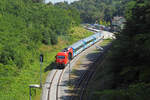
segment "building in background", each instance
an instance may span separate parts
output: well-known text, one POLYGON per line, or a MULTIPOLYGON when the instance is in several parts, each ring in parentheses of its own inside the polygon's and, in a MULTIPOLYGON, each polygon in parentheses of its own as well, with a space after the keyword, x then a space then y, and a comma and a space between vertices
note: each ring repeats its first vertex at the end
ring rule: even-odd
POLYGON ((114 32, 118 31, 117 32, 123 29, 126 21, 124 17, 120 16, 116 16, 112 19, 111 26, 112 31, 116 31, 114 32))

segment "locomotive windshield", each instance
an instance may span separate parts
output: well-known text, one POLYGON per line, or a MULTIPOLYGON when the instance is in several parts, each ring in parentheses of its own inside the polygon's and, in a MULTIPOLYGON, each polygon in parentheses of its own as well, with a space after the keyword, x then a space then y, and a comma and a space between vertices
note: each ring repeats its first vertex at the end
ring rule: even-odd
POLYGON ((65 59, 65 56, 57 56, 58 59, 65 59))

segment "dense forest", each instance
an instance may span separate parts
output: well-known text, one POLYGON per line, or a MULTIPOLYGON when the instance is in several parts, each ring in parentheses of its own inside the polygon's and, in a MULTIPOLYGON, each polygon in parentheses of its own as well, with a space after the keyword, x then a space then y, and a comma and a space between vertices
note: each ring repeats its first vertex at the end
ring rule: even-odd
POLYGON ((114 16, 124 16, 125 14, 125 9, 127 8, 126 4, 130 1, 133 1, 131 0, 79 0, 74 2, 69 5, 67 2, 63 2, 57 3, 54 5, 60 8, 67 9, 77 9, 80 14, 81 22, 84 23, 96 23, 100 24, 104 23, 108 24, 106 23, 111 23, 114 16))
MULTIPOLYGON (((73 16, 69 16, 74 14, 75 10, 71 11, 65 10, 60 9, 55 7, 37 3, 32 3, 32 1, 28 0, 28 2, 24 2, 27 0, 18 0, 14 1, 10 0, 2 0, 4 1, 0 1, 0 51, 1 49, 0 60, 1 66, 8 66, 10 65, 20 69, 24 67, 28 66, 29 62, 31 63, 33 61, 31 56, 28 51, 32 51, 33 49, 37 49, 39 44, 42 43, 49 45, 52 45, 57 44, 57 36, 62 35, 64 35, 68 33, 68 31, 72 25, 76 25, 80 23, 75 20, 75 19, 79 18, 77 14, 73 16)), ((3 68, 5 67, 0 67, 3 68)))
MULTIPOLYGON (((0 36, 1 34, 0 41, 0 46, 1 50, 0 59, 0 63, 4 65, 8 65, 14 63, 12 64, 20 69, 20 68, 24 67, 21 65, 28 64, 28 63, 24 61, 31 61, 32 63, 32 59, 28 59, 24 60, 19 58, 24 58, 28 53, 25 51, 29 51, 37 48, 40 43, 43 43, 48 45, 52 45, 57 44, 57 36, 62 35, 64 35, 68 33, 68 31, 72 25, 76 25, 80 23, 75 20, 75 19, 79 18, 79 15, 75 14, 77 15, 71 16, 76 11, 74 10, 64 10, 57 8, 53 6, 49 6, 44 4, 34 3, 31 2, 33 1, 28 0, 28 2, 24 2, 27 0, 18 0, 14 1, 10 0, 2 0, 4 1, 0 1, 0 7, 1 5, 0 12, 0 36)), ((31 58, 33 57, 28 57, 31 58)))
POLYGON ((79 2, 75 2, 71 4, 71 7, 75 8, 79 10, 81 16, 80 16, 83 22, 86 23, 95 23, 97 21, 98 23, 101 19, 101 21, 111 22, 112 18, 115 16, 124 16, 125 12, 125 8, 128 6, 126 6, 127 2, 131 1, 133 0, 80 0, 79 2))
POLYGON ((127 7, 125 11, 125 17, 127 21, 125 27, 121 32, 116 34, 116 40, 112 43, 112 47, 107 56, 104 62, 103 67, 100 67, 99 72, 96 77, 92 84, 94 89, 92 93, 91 98, 90 100, 143 100, 148 100, 149 97, 150 99, 149 91, 150 93, 150 63, 149 59, 150 55, 150 19, 150 4, 149 0, 134 0, 130 2, 128 2, 127 7), (96 87, 93 86, 98 86, 96 87))
POLYGON ((29 82, 29 78, 35 77, 36 76, 32 76, 32 72, 30 73, 26 73, 25 75, 25 71, 31 70, 34 66, 33 66, 38 61, 39 54, 43 51, 40 49, 42 45, 49 46, 56 45, 58 42, 58 37, 60 36, 64 36, 70 33, 70 28, 79 25, 80 21, 80 16, 77 12, 76 10, 68 9, 69 10, 61 9, 52 5, 49 5, 42 3, 41 4, 42 0, 0 0, 0 99, 3 100, 20 100, 27 99, 28 95, 28 87, 24 87, 33 81, 29 82), (18 76, 21 76, 21 73, 24 73, 20 79, 19 78, 17 79, 18 76))

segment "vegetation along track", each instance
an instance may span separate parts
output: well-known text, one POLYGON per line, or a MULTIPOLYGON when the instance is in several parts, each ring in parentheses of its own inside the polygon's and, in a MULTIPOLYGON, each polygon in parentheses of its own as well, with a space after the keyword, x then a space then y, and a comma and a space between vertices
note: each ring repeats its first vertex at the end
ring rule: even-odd
POLYGON ((83 72, 81 77, 80 78, 75 84, 75 86, 73 90, 74 90, 74 95, 70 97, 72 98, 69 100, 83 100, 83 97, 86 91, 86 86, 87 88, 88 83, 92 77, 95 72, 97 68, 96 64, 97 65, 99 59, 102 59, 100 63, 101 63, 105 56, 105 55, 109 49, 109 47, 112 45, 110 44, 108 45, 104 48, 104 52, 100 54, 100 55, 96 61, 97 63, 93 63, 89 68, 87 71, 83 72))

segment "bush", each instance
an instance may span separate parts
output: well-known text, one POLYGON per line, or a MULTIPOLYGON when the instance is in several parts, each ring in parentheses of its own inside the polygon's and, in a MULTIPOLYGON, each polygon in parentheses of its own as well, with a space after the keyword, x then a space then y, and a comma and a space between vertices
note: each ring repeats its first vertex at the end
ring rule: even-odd
POLYGON ((127 88, 125 89, 107 90, 99 92, 97 92, 93 93, 92 100, 96 100, 94 99, 99 100, 148 100, 146 99, 150 98, 149 91, 150 93, 150 84, 140 83, 139 84, 131 85, 127 88), (100 99, 95 99, 98 98, 100 99))

